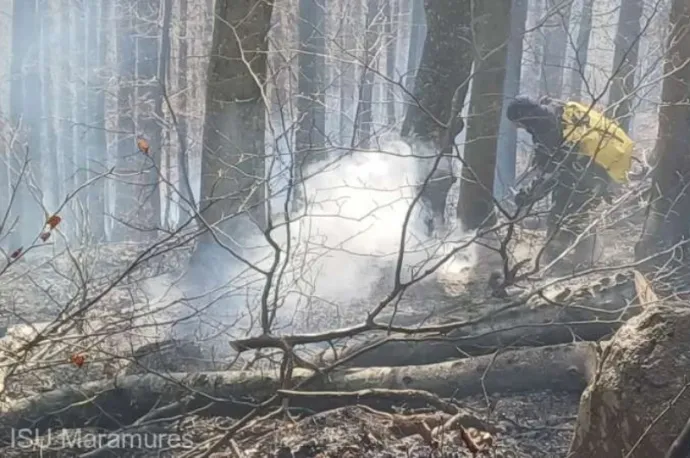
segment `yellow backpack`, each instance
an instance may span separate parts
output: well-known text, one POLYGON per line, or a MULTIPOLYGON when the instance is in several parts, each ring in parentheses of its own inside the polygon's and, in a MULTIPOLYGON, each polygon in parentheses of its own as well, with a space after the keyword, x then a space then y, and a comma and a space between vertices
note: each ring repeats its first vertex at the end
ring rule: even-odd
POLYGON ((608 118, 599 112, 585 105, 572 101, 564 102, 562 118, 564 139, 566 143, 578 144, 580 152, 592 157, 595 162, 604 168, 612 179, 619 183, 626 183, 628 179, 628 173, 631 167, 634 143, 615 121, 608 118))

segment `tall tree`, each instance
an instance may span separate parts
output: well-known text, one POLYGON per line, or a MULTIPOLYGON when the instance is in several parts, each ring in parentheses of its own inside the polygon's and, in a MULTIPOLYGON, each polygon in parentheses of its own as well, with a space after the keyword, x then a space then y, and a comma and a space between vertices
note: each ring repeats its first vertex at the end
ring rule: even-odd
MULTIPOLYGON (((88 72, 91 65, 87 51, 88 45, 87 24, 87 6, 75 8, 73 3, 69 6, 74 9, 71 26, 73 51, 71 62, 72 70, 73 97, 71 106, 72 110, 73 129, 72 146, 71 151, 74 165, 73 184, 75 190, 84 185, 89 177, 89 156, 90 150, 87 140, 90 130, 87 117, 88 113, 87 99, 88 91, 88 72)), ((81 239, 91 230, 87 227, 88 217, 88 193, 91 189, 82 189, 71 203, 71 210, 75 219, 75 235, 81 239)))
MULTIPOLYGON (((71 52, 72 48, 72 27, 73 21, 72 17, 74 13, 71 0, 61 0, 59 4, 59 46, 67 51, 60 54, 60 60, 59 77, 56 84, 61 96, 57 98, 57 115, 59 119, 57 126, 58 135, 57 154, 60 158, 59 165, 59 175, 63 176, 62 185, 66 193, 75 190, 73 175, 74 171, 73 152, 73 139, 74 127, 72 119, 72 108, 74 92, 71 52)), ((76 216, 69 214, 72 224, 76 223, 76 216)), ((73 233, 71 224, 65 224, 69 229, 69 233, 73 233)))
POLYGON ((396 106, 394 86, 390 81, 396 81, 396 76, 397 44, 398 28, 396 27, 397 19, 397 3, 392 2, 392 0, 384 0, 383 11, 385 19, 384 38, 387 42, 386 49, 386 76, 387 80, 384 85, 386 97, 386 114, 387 122, 391 127, 395 125, 396 121, 396 106))
MULTIPOLYGON (((105 99, 105 91, 104 84, 106 80, 103 76, 107 50, 107 35, 109 15, 109 8, 112 2, 108 0, 86 2, 86 13, 88 70, 85 76, 87 85, 86 104, 86 117, 88 128, 85 145, 88 151, 89 161, 87 175, 88 179, 93 179, 106 170, 107 154, 105 99)), ((99 179, 91 184, 88 190, 90 232, 96 241, 105 241, 105 217, 106 179, 99 179)))
MULTIPOLYGON (((188 73, 188 62, 190 38, 188 35, 188 0, 181 0, 179 3, 179 17, 177 22, 179 29, 178 60, 177 72, 179 93, 178 111, 176 115, 179 147, 177 161, 179 182, 178 187, 182 197, 194 207, 194 194, 191 187, 191 181, 189 173, 189 159, 188 155, 189 147, 188 135, 189 130, 188 113, 188 102, 190 97, 190 93, 188 73)), ((184 218, 180 217, 180 222, 184 222, 184 218)), ((182 204, 183 208, 188 205, 182 204)))
POLYGON ((55 61, 54 48, 54 37, 57 23, 53 20, 55 12, 48 0, 41 0, 41 44, 40 48, 41 62, 40 72, 42 77, 42 108, 43 114, 42 127, 43 147, 42 152, 45 158, 45 167, 49 172, 46 176, 45 184, 48 188, 43 190, 46 197, 46 204, 51 211, 57 209, 61 201, 64 176, 64 163, 58 156, 57 132, 55 126, 55 102, 57 98, 54 91, 55 75, 53 65, 55 61))
POLYGON ((656 266, 664 265, 674 268, 681 264, 687 265, 686 257, 678 254, 688 252, 687 242, 690 238, 690 161, 690 56, 690 3, 686 0, 674 0, 671 9, 671 30, 668 40, 667 58, 664 64, 664 77, 662 91, 662 99, 659 111, 659 130, 655 153, 658 161, 654 174, 647 217, 640 242, 636 246, 635 253, 638 260, 667 251, 666 255, 661 256, 649 265, 656 266), (674 256, 675 262, 666 262, 674 256))
POLYGON ((117 122, 118 132, 117 136, 116 163, 118 178, 116 185, 116 197, 114 217, 120 224, 114 225, 114 233, 118 240, 132 240, 137 236, 136 232, 130 225, 132 219, 130 215, 139 205, 136 182, 138 156, 135 150, 135 95, 136 53, 134 25, 135 12, 134 7, 135 3, 131 0, 118 0, 117 5, 117 48, 116 52, 118 81, 117 88, 117 122))
MULTIPOLYGON (((160 137, 160 143, 158 155, 153 156, 158 158, 158 164, 166 164, 165 168, 159 167, 159 173, 166 173, 168 183, 171 183, 171 160, 169 148, 164 148, 165 145, 169 145, 169 129, 165 133, 166 142, 163 138, 162 127, 161 123, 165 118, 164 109, 164 98, 167 94, 168 75, 169 71, 171 55, 171 32, 172 20, 173 0, 164 0, 162 3, 162 24, 159 43, 156 74, 157 92, 155 95, 153 112, 158 128, 161 132, 160 137)), ((161 220, 164 224, 164 228, 168 228, 170 224, 169 216, 172 203, 172 197, 170 185, 166 184, 166 191, 165 210, 164 215, 161 215, 161 220)), ((160 189, 157 194, 160 203, 160 189)), ((159 202, 159 213, 162 206, 159 202)))
POLYGON ((156 229, 161 223, 161 193, 159 176, 161 169, 162 141, 162 127, 156 111, 162 102, 163 95, 159 72, 161 32, 160 26, 161 0, 142 0, 137 2, 135 27, 136 39, 136 63, 137 83, 136 98, 137 110, 136 127, 139 135, 147 139, 150 147, 148 154, 140 156, 140 175, 139 203, 136 221, 138 226, 146 231, 139 236, 156 236, 156 229))
POLYGON ((310 164, 325 158, 325 124, 326 120, 325 99, 325 83, 326 69, 325 65, 326 47, 325 29, 326 7, 325 0, 299 0, 299 21, 298 86, 297 109, 298 124, 295 139, 295 150, 294 160, 296 164, 297 180, 297 185, 294 190, 295 201, 301 200, 301 185, 305 168, 310 164))
POLYGON ((633 114, 631 110, 632 104, 632 98, 635 88, 635 73, 637 69, 641 28, 640 21, 644 6, 644 0, 625 0, 621 4, 615 41, 615 46, 613 68, 614 73, 609 94, 609 106, 612 110, 614 116, 624 130, 629 132, 633 114))
POLYGON ((417 68, 419 64, 424 45, 426 30, 424 6, 424 0, 410 0, 410 36, 407 60, 407 68, 406 89, 411 93, 414 89, 414 83, 416 78, 417 68))
POLYGON ((364 55, 363 59, 364 65, 362 71, 358 105, 356 110, 355 123, 357 146, 361 148, 368 148, 371 138, 371 131, 374 119, 373 114, 374 79, 378 58, 378 47, 380 35, 382 28, 382 19, 379 14, 379 10, 380 4, 379 0, 367 0, 366 5, 366 13, 364 39, 364 55))
POLYGON ((19 176, 27 159, 29 163, 29 170, 35 183, 42 187, 41 150, 42 91, 40 74, 39 47, 40 28, 39 15, 40 0, 15 1, 13 7, 11 76, 10 87, 10 117, 14 126, 20 128, 20 138, 26 147, 11 152, 13 172, 10 177, 13 185, 18 185, 16 198, 12 205, 12 216, 19 219, 10 243, 15 246, 30 244, 42 226, 43 212, 30 191, 28 175, 19 176))
MULTIPOLYGON (((441 149, 441 142, 451 115, 451 107, 454 96, 459 107, 464 106, 473 59, 473 47, 471 41, 471 0, 427 0, 425 5, 427 31, 420 64, 416 75, 413 94, 415 99, 408 107, 402 127, 402 136, 408 138, 417 138, 424 142, 431 143, 438 153, 441 149)), ((431 208, 434 219, 443 218, 447 194, 452 184, 452 178, 447 170, 437 170, 434 174, 433 186, 431 180, 421 191, 422 200, 431 208)), ((451 136, 458 135, 458 131, 451 136)))
POLYGON ((563 87, 563 72, 568 39, 568 30, 572 0, 545 0, 547 17, 543 25, 544 35, 544 44, 540 83, 540 91, 542 95, 548 95, 555 98, 561 98, 563 87))
POLYGON ((505 80, 503 86, 503 101, 497 148, 497 160, 494 187, 494 193, 497 199, 504 199, 508 194, 509 188, 514 184, 516 169, 517 135, 517 128, 505 117, 505 111, 508 101, 516 97, 520 93, 523 47, 523 42, 525 31, 527 15, 528 0, 513 0, 511 8, 510 31, 510 37, 507 48, 506 69, 505 80))
MULTIPOLYGON (((239 217, 246 216, 261 229, 265 229, 265 120, 264 91, 267 61, 266 55, 268 47, 267 37, 273 5, 271 0, 252 2, 234 2, 230 0, 215 0, 215 19, 206 93, 206 110, 203 129, 203 145, 200 213, 207 224, 237 237, 243 235, 235 230, 242 222, 239 217)), ((214 239, 207 232, 203 240, 211 243, 214 239)))
POLYGON ((511 0, 497 0, 490 2, 474 2, 472 16, 476 52, 475 69, 473 78, 467 130, 467 139, 464 155, 458 214, 464 228, 471 231, 491 221, 490 216, 493 212, 493 202, 492 195, 496 161, 497 135, 501 119, 504 83, 506 70, 507 44, 510 36, 511 0))
POLYGON ((579 99, 582 91, 582 85, 584 81, 585 71, 587 65, 589 45, 591 33, 593 14, 593 0, 583 0, 583 4, 578 26, 579 28, 577 37, 575 59, 574 65, 570 72, 569 80, 570 96, 575 99, 579 99))

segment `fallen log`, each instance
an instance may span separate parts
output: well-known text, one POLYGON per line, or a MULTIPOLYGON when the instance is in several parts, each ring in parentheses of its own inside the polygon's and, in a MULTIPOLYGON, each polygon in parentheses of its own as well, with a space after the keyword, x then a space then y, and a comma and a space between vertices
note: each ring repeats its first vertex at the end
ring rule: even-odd
MULTIPOLYGON (((179 404, 189 411, 206 407, 203 413, 210 415, 240 416, 253 409, 257 402, 268 398, 284 387, 276 373, 253 371, 229 371, 192 374, 178 373, 164 376, 155 374, 135 375, 60 389, 18 401, 5 410, 0 417, 1 437, 5 440, 10 428, 29 428, 38 432, 53 428, 93 426, 116 428, 132 423, 152 410, 191 395, 189 402, 179 404)), ((594 343, 579 343, 548 347, 508 351, 498 354, 421 366, 399 367, 379 367, 335 370, 322 378, 310 370, 296 368, 293 372, 293 385, 304 391, 355 391, 371 389, 402 389, 427 391, 441 397, 460 398, 481 393, 522 392, 550 389, 560 391, 581 392, 590 379, 597 363, 597 354, 594 343)), ((332 408, 334 403, 326 398, 307 398, 301 401, 297 397, 290 405, 316 411, 332 408)), ((382 408, 380 400, 375 403, 376 408, 382 408)))
MULTIPOLYGON (((348 357, 347 367, 398 366, 432 364, 451 359, 489 354, 499 349, 519 347, 535 347, 564 344, 575 340, 594 341, 605 339, 615 333, 628 319, 641 311, 641 307, 629 305, 635 296, 634 285, 630 283, 621 283, 605 291, 590 292, 591 288, 574 294, 565 290, 571 296, 565 297, 563 292, 550 299, 539 297, 530 305, 520 305, 497 312, 488 312, 484 318, 458 325, 456 329, 442 335, 381 335, 355 343, 341 352, 337 358, 348 357)), ((324 360, 329 363, 333 358, 332 353, 324 360)))

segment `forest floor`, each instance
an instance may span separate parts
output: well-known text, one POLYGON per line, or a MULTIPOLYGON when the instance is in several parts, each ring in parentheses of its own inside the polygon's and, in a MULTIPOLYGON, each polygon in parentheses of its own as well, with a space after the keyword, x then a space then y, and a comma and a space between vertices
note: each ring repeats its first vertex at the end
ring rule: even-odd
MULTIPOLYGON (((132 349, 144 343, 164 338, 178 315, 171 311, 181 296, 172 286, 162 295, 160 278, 173 278, 189 259, 190 249, 178 249, 166 254, 163 268, 152 262, 128 276, 123 283, 107 292, 85 316, 77 315, 79 334, 72 328, 59 331, 64 339, 42 355, 41 365, 13 375, 8 381, 3 397, 4 402, 45 392, 62 386, 113 377, 131 364, 132 349), (79 369, 69 362, 74 352, 86 354, 87 363, 79 369), (97 337, 85 341, 74 336, 88 331, 97 337)), ((256 423, 235 438, 236 446, 243 450, 246 457, 389 457, 472 456, 464 446, 452 442, 435 450, 418 435, 407 437, 389 427, 386 417, 358 407, 346 407, 302 418, 264 420, 256 423)), ((472 397, 460 400, 463 405, 476 409, 480 417, 498 428, 493 456, 514 457, 562 457, 568 446, 580 397, 570 393, 536 392, 526 394, 472 397)), ((43 329, 59 317, 71 313, 65 307, 83 288, 73 282, 74 265, 65 254, 54 259, 49 253, 28 255, 9 269, 0 280, 0 325, 14 337, 35 335, 33 328, 43 329)), ((452 311, 455 318, 471 319, 488 312, 482 305, 491 294, 487 286, 490 273, 501 268, 496 259, 482 256, 482 262, 475 266, 459 264, 459 268, 442 271, 411 289, 409 297, 398 305, 397 314, 399 322, 412 321, 439 310, 452 311)), ((82 251, 78 264, 88 265, 89 296, 98 297, 114 272, 137 257, 137 245, 110 245, 82 251)), ((303 323, 291 332, 315 332, 359 323, 375 302, 341 306, 325 303, 297 312, 294 322, 303 323)), ((624 265, 632 261, 632 251, 639 229, 627 222, 613 223, 613 219, 603 223, 598 233, 606 251, 598 266, 624 265)), ((173 423, 172 429, 191 438, 196 445, 212 440, 231 425, 228 418, 204 418, 191 415, 173 423)), ((528 256, 538 248, 541 231, 521 230, 517 257, 528 256)), ((206 370, 227 369, 230 365, 227 354, 220 353, 207 357, 206 370)), ((37 456, 20 449, 5 447, 0 452, 2 456, 37 456)), ((591 281, 595 274, 567 281, 574 289, 591 281)), ((77 456, 77 450, 63 450, 46 456, 77 456)), ((223 447, 217 456, 231 456, 231 444, 223 447)), ((118 456, 145 456, 129 450, 118 456)), ((231 334, 224 333, 221 340, 228 341, 231 334)), ((391 283, 383 278, 382 288, 391 283)))

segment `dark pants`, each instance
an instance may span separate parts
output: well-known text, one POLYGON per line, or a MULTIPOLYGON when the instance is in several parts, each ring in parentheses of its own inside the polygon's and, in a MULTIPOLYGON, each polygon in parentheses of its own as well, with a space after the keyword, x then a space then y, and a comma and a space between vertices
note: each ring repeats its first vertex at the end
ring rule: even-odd
MULTIPOLYGON (((547 222, 547 238, 548 242, 545 252, 545 261, 549 262, 559 255, 562 251, 571 246, 593 220, 593 213, 601 204, 608 187, 608 179, 606 175, 602 175, 599 171, 588 169, 579 174, 572 172, 563 173, 551 194, 552 203, 547 222)), ((573 260, 575 264, 589 263, 592 259, 595 239, 593 235, 583 238, 574 250, 573 260)))

